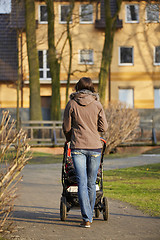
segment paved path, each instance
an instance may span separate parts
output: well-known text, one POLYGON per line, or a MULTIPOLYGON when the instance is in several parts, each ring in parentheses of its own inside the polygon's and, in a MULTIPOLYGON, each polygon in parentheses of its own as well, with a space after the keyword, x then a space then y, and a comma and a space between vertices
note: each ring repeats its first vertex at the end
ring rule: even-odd
POLYGON ((160 163, 160 155, 151 154, 151 155, 148 154, 144 155, 146 154, 134 157, 121 158, 111 159, 104 160, 104 170, 109 170, 123 168, 137 166, 149 164, 156 163, 160 163))
MULTIPOLYGON (((146 215, 132 207, 128 204, 118 201, 109 200, 109 211, 110 213, 108 222, 103 221, 102 215, 100 215, 99 219, 95 219, 90 229, 84 229, 79 227, 81 220, 80 210, 71 210, 68 215, 67 220, 64 222, 60 221, 59 214, 59 206, 62 189, 61 182, 61 164, 51 164, 49 165, 27 165, 23 171, 23 181, 19 185, 19 196, 16 202, 14 217, 16 225, 16 232, 9 236, 15 239, 26 240, 78 240, 82 239, 89 240, 160 240, 160 218, 151 217, 146 215)), ((107 160, 104 161, 104 168, 109 169, 132 166, 133 165, 143 165, 143 163, 156 162, 160 162, 160 157, 147 157, 134 158, 107 160)))

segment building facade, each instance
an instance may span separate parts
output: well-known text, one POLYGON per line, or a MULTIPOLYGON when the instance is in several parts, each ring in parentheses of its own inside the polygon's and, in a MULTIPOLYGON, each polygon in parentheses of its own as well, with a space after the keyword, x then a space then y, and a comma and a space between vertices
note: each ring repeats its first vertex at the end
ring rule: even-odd
POLYGON ((112 91, 111 95, 113 100, 118 99, 126 102, 130 105, 136 108, 146 109, 147 108, 152 109, 156 108, 160 108, 160 40, 160 35, 159 28, 160 30, 159 15, 159 6, 156 2, 149 4, 145 1, 123 1, 121 9, 119 16, 123 23, 123 28, 119 31, 117 31, 115 36, 114 43, 114 47, 112 63, 111 70, 111 91, 112 91))
MULTIPOLYGON (((130 106, 139 109, 151 109, 160 108, 160 24, 159 5, 156 1, 149 4, 147 1, 123 1, 117 22, 117 27, 114 39, 114 43, 110 73, 107 84, 106 104, 110 100, 124 102, 130 106)), ((17 94, 16 81, 18 77, 18 72, 21 79, 20 98, 20 106, 24 108, 29 108, 29 76, 27 52, 24 16, 24 7, 23 3, 15 12, 16 7, 15 0, 12 0, 12 4, 5 14, 2 6, 0 6, 0 18, 7 19, 7 25, 4 27, 4 21, 0 21, 0 39, 1 43, 0 50, 0 104, 1 108, 9 108, 17 106, 17 94), (8 28, 8 32, 3 30, 8 28), (10 37, 5 36, 10 33, 10 37), (5 71, 5 77, 2 75, 5 71)), ((75 84, 82 76, 91 77, 97 89, 98 85, 98 77, 100 68, 102 49, 103 49, 105 21, 104 20, 104 0, 100 1, 75 1, 75 4, 70 25, 73 47, 73 60, 70 90, 71 93, 75 84)), ((42 102, 42 107, 46 108, 50 108, 51 90, 51 81, 47 57, 48 42, 47 35, 47 9, 44 1, 35 1, 35 19, 37 27, 36 31, 37 43, 37 48, 39 59, 40 87, 40 91, 42 102)), ((54 1, 55 15, 55 32, 57 51, 61 61, 61 71, 60 75, 61 87, 61 102, 62 110, 65 106, 65 93, 67 77, 67 72, 69 60, 69 46, 66 42, 66 20, 67 14, 70 8, 69 1, 58 1, 54 1)), ((116 0, 110 0, 112 15, 116 9, 116 0)))

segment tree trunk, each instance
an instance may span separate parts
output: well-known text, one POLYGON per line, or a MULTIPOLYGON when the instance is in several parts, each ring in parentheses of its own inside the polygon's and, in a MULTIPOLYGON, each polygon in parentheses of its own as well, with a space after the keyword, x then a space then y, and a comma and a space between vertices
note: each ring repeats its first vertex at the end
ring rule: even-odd
POLYGON ((117 0, 117 10, 114 16, 111 15, 110 0, 105 0, 105 25, 106 23, 105 30, 105 36, 103 49, 102 54, 101 66, 99 76, 99 93, 101 101, 101 102, 105 107, 106 93, 107 83, 108 75, 110 71, 110 67, 112 58, 112 52, 113 48, 114 36, 116 30, 116 26, 118 14, 121 6, 122 0, 117 0))
POLYGON ((30 119, 33 120, 42 120, 41 100, 40 95, 40 90, 39 73, 39 69, 38 54, 36 46, 36 28, 35 13, 35 9, 34 0, 25 0, 25 6, 26 26, 26 30, 27 44, 27 48, 29 67, 29 73, 30 93, 30 119))
POLYGON ((51 107, 51 119, 54 120, 60 120, 61 118, 61 112, 60 93, 60 64, 56 55, 55 38, 55 34, 54 23, 55 19, 54 10, 54 1, 52 0, 46 0, 48 17, 48 59, 52 81, 52 88, 51 107))
POLYGON ((70 22, 72 15, 74 7, 75 0, 70 0, 70 8, 71 6, 70 12, 67 18, 67 37, 69 45, 69 62, 68 71, 67 78, 66 93, 66 101, 65 101, 67 105, 69 93, 70 81, 72 66, 72 59, 73 55, 72 46, 72 38, 70 30, 70 22))
MULTIPOLYGON (((19 62, 19 54, 18 43, 17 45, 17 49, 18 55, 17 59, 18 63, 18 75, 16 87, 17 87, 17 101, 16 116, 16 127, 19 132, 20 126, 20 111, 19 107, 20 109, 19 102, 19 97, 20 83, 21 79, 20 75, 19 62)), ((19 32, 17 29, 17 42, 19 42, 19 32)))

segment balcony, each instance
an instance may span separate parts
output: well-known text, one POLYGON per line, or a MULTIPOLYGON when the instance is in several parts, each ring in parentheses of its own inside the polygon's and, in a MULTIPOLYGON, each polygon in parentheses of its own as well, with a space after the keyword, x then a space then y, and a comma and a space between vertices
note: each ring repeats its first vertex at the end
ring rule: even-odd
MULTIPOLYGON (((96 9, 96 13, 95 28, 98 29, 103 29, 101 30, 105 29, 105 13, 104 0, 99 0, 97 3, 96 9)), ((110 2, 111 6, 110 5, 111 9, 111 16, 114 16, 117 10, 117 8, 115 0, 111 0, 110 2)), ((117 21, 116 28, 119 29, 123 27, 123 21, 121 20, 117 17, 117 21)))
MULTIPOLYGON (((95 20, 95 28, 98 29, 105 29, 105 25, 106 25, 104 20, 102 19, 98 20, 95 20)), ((123 28, 123 21, 119 19, 117 19, 116 29, 120 29, 123 28)))
POLYGON ((105 27, 105 21, 101 19, 102 20, 95 20, 95 28, 98 29, 104 29, 105 27))

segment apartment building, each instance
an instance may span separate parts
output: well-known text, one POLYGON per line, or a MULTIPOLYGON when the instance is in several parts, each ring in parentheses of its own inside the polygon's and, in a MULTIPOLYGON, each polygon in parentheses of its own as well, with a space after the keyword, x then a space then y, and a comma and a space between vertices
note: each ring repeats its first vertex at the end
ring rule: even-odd
MULTIPOLYGON (((139 109, 153 109, 160 108, 160 40, 159 5, 155 0, 149 4, 145 1, 123 1, 117 22, 117 26, 114 39, 114 43, 110 73, 107 83, 106 103, 119 100, 126 103, 130 106, 139 109)), ((20 1, 21 7, 16 8, 15 0, 12 0, 12 4, 6 12, 0 4, 0 39, 1 43, 0 48, 0 104, 1 108, 7 108, 16 107, 17 92, 16 91, 16 81, 18 77, 18 69, 21 77, 20 100, 20 106, 24 108, 29 108, 29 76, 24 15, 24 5, 20 1), (8 19, 6 26, 4 19, 8 19)), ((78 0, 75 4, 70 25, 73 47, 73 54, 72 73, 70 87, 70 92, 72 92, 74 86, 78 79, 83 76, 91 77, 97 89, 98 85, 98 78, 101 61, 101 55, 103 47, 105 23, 104 18, 104 0, 98 1, 82 1, 78 0)), ((44 1, 35 1, 35 16, 36 26, 37 48, 39 59, 40 87, 40 91, 42 102, 42 107, 46 108, 50 108, 51 90, 51 81, 49 68, 47 60, 48 41, 47 36, 47 8, 44 1)), ((61 89, 61 102, 62 110, 65 106, 65 94, 69 56, 69 45, 65 44, 66 36, 66 20, 68 12, 70 8, 69 1, 62 1, 54 0, 55 18, 55 34, 57 46, 57 55, 61 56, 61 71, 60 75, 61 89), (61 54, 63 48, 63 54, 61 54)), ((110 0, 112 15, 116 10, 116 0, 110 0)))

